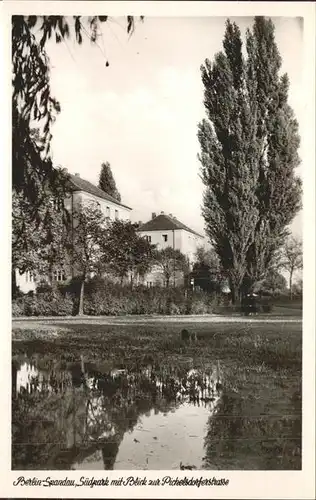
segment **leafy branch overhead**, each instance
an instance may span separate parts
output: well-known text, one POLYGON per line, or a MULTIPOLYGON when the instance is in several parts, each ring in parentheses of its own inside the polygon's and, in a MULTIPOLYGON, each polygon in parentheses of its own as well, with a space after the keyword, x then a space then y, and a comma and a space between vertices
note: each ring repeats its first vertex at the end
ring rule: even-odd
MULTIPOLYGON (((63 16, 20 16, 12 16, 12 187, 17 196, 23 198, 28 214, 27 218, 32 225, 34 221, 38 225, 45 221, 45 209, 48 197, 62 198, 67 192, 67 174, 65 170, 54 168, 51 156, 50 146, 52 137, 51 132, 51 127, 61 110, 61 106, 56 97, 52 95, 50 80, 50 63, 46 50, 46 45, 49 40, 59 43, 68 39, 75 39, 77 43, 81 44, 85 36, 94 46, 98 44, 99 29, 102 23, 110 22, 111 18, 107 16, 95 16, 88 18, 77 16, 67 18, 63 16)), ((136 19, 132 16, 126 16, 126 31, 130 36, 135 28, 136 19)), ((20 237, 27 238, 29 234, 26 228, 26 233, 20 237)), ((13 211, 13 223, 15 224, 14 218, 16 211, 13 211)), ((13 245, 22 243, 14 240, 13 245)))
MULTIPOLYGON (((39 195, 39 187, 35 185, 47 180, 51 185, 51 189, 55 188, 52 162, 50 156, 51 127, 61 109, 60 102, 52 95, 50 83, 50 64, 45 48, 48 41, 54 39, 56 44, 73 37, 80 45, 83 41, 83 35, 94 44, 98 43, 100 25, 111 20, 109 16, 95 16, 87 18, 80 16, 69 18, 62 16, 12 16, 12 63, 13 67, 12 84, 13 88, 12 103, 13 127, 13 187, 27 198, 29 189, 33 198, 39 195), (32 134, 33 128, 37 128, 37 141, 32 134)), ((131 35, 135 28, 135 18, 131 16, 126 16, 126 32, 131 35)))
POLYGON ((23 196, 14 192, 12 199, 12 216, 13 220, 12 235, 12 269, 17 269, 22 273, 28 271, 39 274, 46 274, 50 275, 55 265, 59 266, 67 260, 67 249, 68 241, 67 234, 69 221, 65 216, 63 211, 58 209, 59 200, 46 201, 41 204, 39 222, 32 217, 32 212, 23 196))
MULTIPOLYGON (((38 121, 45 120, 43 132, 49 143, 49 132, 50 126, 55 119, 56 113, 60 112, 60 104, 51 94, 49 78, 50 77, 49 60, 44 48, 48 40, 54 38, 57 44, 74 36, 79 45, 83 42, 83 33, 93 44, 97 44, 99 33, 100 25, 110 20, 109 16, 95 16, 87 18, 80 16, 73 16, 73 18, 67 18, 63 16, 12 16, 12 51, 13 73, 13 106, 19 110, 23 118, 30 122, 32 120, 38 121)), ((135 28, 135 18, 127 15, 126 22, 126 30, 128 34, 132 34, 135 28)))

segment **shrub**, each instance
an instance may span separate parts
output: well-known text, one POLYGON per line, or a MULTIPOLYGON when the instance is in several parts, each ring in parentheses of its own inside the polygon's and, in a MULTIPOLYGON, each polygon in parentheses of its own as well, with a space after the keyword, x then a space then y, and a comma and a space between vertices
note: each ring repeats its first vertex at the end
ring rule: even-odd
POLYGON ((195 315, 202 314, 207 314, 209 311, 209 307, 204 301, 200 300, 195 300, 197 301, 193 301, 191 310, 191 314, 197 314, 195 315))
POLYGON ((18 300, 14 300, 12 303, 12 316, 14 317, 23 316, 24 312, 23 307, 18 300))
POLYGON ((39 294, 52 292, 53 288, 51 284, 50 284, 45 281, 41 280, 38 284, 36 289, 36 293, 39 294))
POLYGON ((267 313, 271 313, 273 309, 273 305, 270 303, 264 303, 261 305, 262 311, 262 312, 267 313))
POLYGON ((201 293, 191 294, 189 298, 185 296, 185 290, 182 288, 170 288, 168 289, 159 287, 147 288, 143 286, 135 287, 132 291, 129 286, 123 286, 113 283, 94 279, 92 283, 88 283, 85 289, 84 312, 89 315, 118 315, 127 314, 132 315, 137 314, 167 314, 171 315, 182 314, 191 314, 193 306, 194 315, 209 312, 210 308, 208 304, 209 299, 206 293, 201 293))
MULTIPOLYGON (((195 314, 204 314, 211 311, 211 300, 209 295, 202 291, 186 292, 184 288, 178 287, 169 289, 158 287, 148 288, 144 286, 138 286, 133 289, 127 285, 122 286, 104 279, 94 278, 85 283, 84 304, 84 314, 95 316, 139 315, 143 314, 147 315, 156 314, 162 315, 195 314)), ((16 300, 11 312, 16 316, 20 315, 35 316, 60 316, 69 315, 78 310, 79 294, 79 288, 77 279, 70 282, 53 288, 46 285, 40 287, 34 296, 24 296, 16 300)))
POLYGON ((181 314, 180 308, 175 304, 173 303, 171 303, 170 310, 170 314, 172 315, 176 315, 181 314))
POLYGON ((32 296, 28 295, 18 299, 12 303, 12 312, 13 316, 19 316, 23 315, 28 316, 62 316, 71 315, 73 310, 73 302, 69 296, 64 297, 57 291, 49 291, 32 296))

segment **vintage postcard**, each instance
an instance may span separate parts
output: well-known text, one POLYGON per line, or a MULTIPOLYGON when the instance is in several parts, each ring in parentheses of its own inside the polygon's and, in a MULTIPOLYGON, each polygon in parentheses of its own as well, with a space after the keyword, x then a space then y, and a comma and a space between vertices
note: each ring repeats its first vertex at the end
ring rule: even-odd
POLYGON ((315 498, 315 4, 307 2, 2 2, 1 6, 3 155, 1 174, 3 231, 2 256, 4 283, 2 291, 2 420, 1 489, 6 498, 315 498))

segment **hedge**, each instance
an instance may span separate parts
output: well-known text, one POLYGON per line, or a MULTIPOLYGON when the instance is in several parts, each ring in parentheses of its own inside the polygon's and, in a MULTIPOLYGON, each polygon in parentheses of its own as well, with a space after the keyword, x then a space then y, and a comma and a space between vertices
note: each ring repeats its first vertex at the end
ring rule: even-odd
MULTIPOLYGON (((136 287, 132 290, 129 286, 123 286, 99 279, 93 279, 85 284, 84 301, 84 314, 94 316, 136 315, 167 314, 171 315, 184 314, 201 314, 212 313, 214 298, 203 292, 186 292, 184 288, 163 288, 159 287, 147 288, 143 286, 136 287)), ((74 315, 78 310, 79 285, 77 281, 54 288, 44 286, 38 287, 37 293, 24 295, 12 301, 12 316, 63 316, 74 315)))

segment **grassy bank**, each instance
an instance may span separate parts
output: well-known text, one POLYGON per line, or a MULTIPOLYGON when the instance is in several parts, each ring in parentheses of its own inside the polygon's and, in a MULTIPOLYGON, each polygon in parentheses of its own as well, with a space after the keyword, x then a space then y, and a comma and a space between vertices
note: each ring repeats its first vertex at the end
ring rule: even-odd
POLYGON ((110 325, 77 323, 43 326, 36 330, 16 329, 13 344, 13 357, 17 358, 26 353, 30 357, 35 356, 48 366, 53 360, 68 363, 78 360, 81 354, 89 362, 104 362, 109 367, 122 367, 131 368, 153 362, 162 366, 180 366, 184 364, 197 368, 219 361, 223 372, 224 388, 216 416, 212 417, 205 440, 206 467, 214 469, 253 469, 258 470, 301 469, 301 387, 302 335, 300 323, 239 323, 197 324, 193 322, 186 324, 110 325), (185 327, 197 333, 198 341, 191 345, 183 345, 178 332, 185 327), (54 329, 55 335, 48 336, 54 329))

